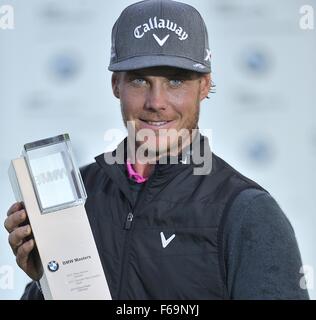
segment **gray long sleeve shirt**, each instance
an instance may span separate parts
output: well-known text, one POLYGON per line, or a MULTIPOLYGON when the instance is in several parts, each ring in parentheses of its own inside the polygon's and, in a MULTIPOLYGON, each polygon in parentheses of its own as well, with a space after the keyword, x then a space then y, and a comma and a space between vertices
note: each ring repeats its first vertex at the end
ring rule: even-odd
POLYGON ((224 247, 228 281, 227 285, 231 299, 309 299, 308 291, 300 288, 300 281, 303 275, 299 272, 302 264, 299 250, 293 229, 287 218, 275 200, 267 193, 254 189, 249 189, 242 192, 235 200, 231 208, 224 231, 224 247))

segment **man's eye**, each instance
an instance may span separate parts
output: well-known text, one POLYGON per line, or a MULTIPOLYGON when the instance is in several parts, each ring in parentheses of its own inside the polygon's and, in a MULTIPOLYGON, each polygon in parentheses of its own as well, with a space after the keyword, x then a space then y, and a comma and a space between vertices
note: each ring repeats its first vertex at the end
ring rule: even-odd
POLYGON ((172 79, 168 81, 170 82, 170 84, 175 87, 181 86, 180 85, 184 82, 182 80, 176 79, 172 79))
POLYGON ((132 80, 132 83, 138 85, 145 85, 146 84, 146 80, 141 78, 136 78, 132 80))

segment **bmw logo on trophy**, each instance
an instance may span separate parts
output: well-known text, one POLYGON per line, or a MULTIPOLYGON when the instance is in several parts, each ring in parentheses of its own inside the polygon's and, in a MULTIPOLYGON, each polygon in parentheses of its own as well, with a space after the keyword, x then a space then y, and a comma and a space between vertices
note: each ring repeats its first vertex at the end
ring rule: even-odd
POLYGON ((56 272, 59 268, 59 264, 55 261, 50 261, 48 264, 48 269, 52 272, 56 272))
POLYGON ((111 300, 110 293, 84 206, 86 198, 86 192, 78 169, 75 164, 68 133, 54 137, 26 144, 21 157, 12 161, 9 170, 9 176, 17 201, 22 201, 27 212, 42 264, 44 272, 40 282, 45 299, 98 299, 111 300))

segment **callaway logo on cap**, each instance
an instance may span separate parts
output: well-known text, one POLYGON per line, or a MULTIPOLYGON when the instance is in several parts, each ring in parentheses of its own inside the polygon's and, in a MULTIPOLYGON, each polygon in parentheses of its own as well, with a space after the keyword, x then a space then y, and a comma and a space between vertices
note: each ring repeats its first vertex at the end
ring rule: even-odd
POLYGON ((210 65, 211 55, 208 42, 208 35, 205 23, 200 14, 196 9, 189 5, 171 0, 146 0, 130 5, 123 11, 113 27, 112 32, 112 38, 111 59, 109 67, 109 71, 125 71, 158 66, 167 66, 180 68, 204 73, 208 73, 212 70, 210 65))

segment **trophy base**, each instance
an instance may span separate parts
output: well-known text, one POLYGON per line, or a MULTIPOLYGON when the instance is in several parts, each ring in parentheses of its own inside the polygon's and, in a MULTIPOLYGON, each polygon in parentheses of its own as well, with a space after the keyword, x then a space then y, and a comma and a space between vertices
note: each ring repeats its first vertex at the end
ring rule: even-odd
POLYGON ((111 300, 110 291, 103 270, 86 212, 83 204, 58 210, 43 214, 38 201, 27 164, 23 157, 11 161, 11 165, 9 171, 9 175, 11 182, 17 201, 22 201, 27 212, 30 223, 39 254, 43 267, 44 273, 40 282, 45 299, 72 300, 85 300, 90 299, 97 300, 111 300))

